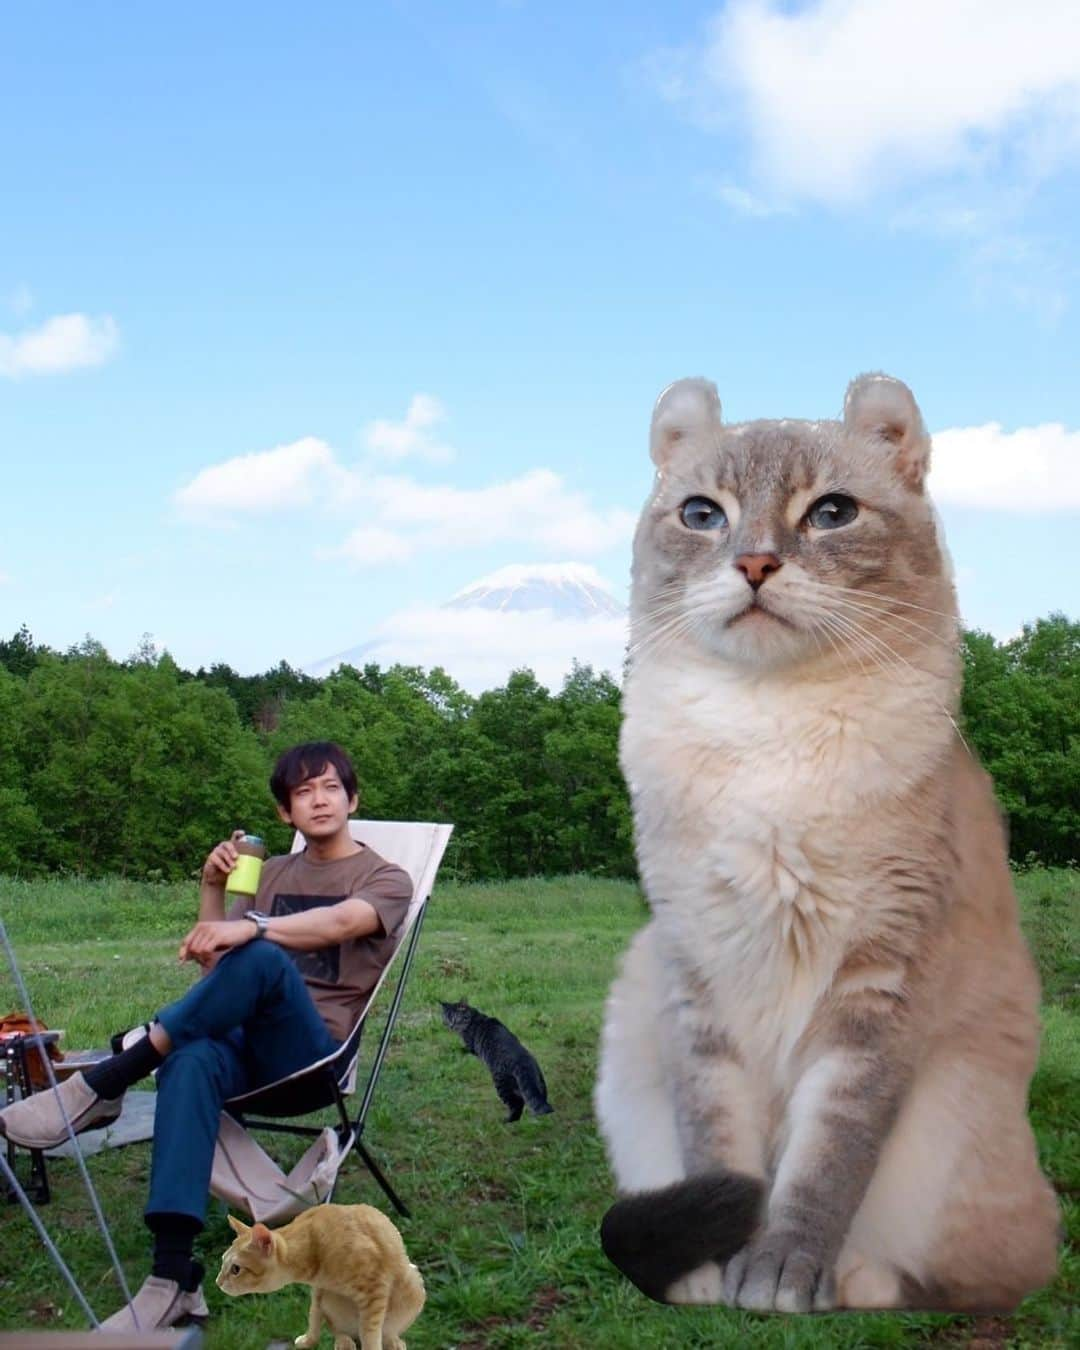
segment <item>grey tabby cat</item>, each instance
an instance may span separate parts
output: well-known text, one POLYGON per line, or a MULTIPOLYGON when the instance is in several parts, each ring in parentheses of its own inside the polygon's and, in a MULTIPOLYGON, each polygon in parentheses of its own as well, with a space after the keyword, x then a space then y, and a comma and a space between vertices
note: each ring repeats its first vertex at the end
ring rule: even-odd
POLYGON ((503 1123, 513 1123, 519 1120, 526 1104, 534 1115, 550 1114, 555 1110, 547 1100, 547 1088, 543 1075, 535 1058, 506 1026, 496 1018, 482 1013, 463 1000, 455 1003, 441 1002, 443 1021, 446 1026, 460 1035, 465 1049, 479 1058, 491 1073, 497 1095, 509 1111, 503 1123))
POLYGON ((594 1104, 622 1198, 606 1214, 600 1235, 610 1258, 652 1298, 786 1311, 857 1308, 1007 1309, 1054 1277, 1060 1236, 1057 1198, 1039 1169, 1025 1102, 1038 1051, 1038 978, 1020 932, 1002 826, 989 783, 955 726, 961 675, 952 571, 925 483, 931 446, 915 401, 903 383, 873 374, 850 385, 841 422, 764 421, 724 426, 714 385, 689 379, 667 388, 654 411, 650 447, 658 472, 634 541, 631 653, 624 693, 621 761, 633 798, 638 862, 653 919, 633 940, 607 1006, 594 1104))

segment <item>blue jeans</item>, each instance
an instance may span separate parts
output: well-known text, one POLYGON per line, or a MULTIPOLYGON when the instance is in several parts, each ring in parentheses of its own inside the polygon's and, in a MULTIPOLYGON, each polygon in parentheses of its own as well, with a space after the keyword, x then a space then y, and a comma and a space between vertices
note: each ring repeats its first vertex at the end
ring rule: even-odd
POLYGON ((157 1018, 174 1045, 158 1070, 150 1188, 146 1214, 177 1213, 205 1220, 215 1143, 225 1100, 280 1079, 332 1053, 340 1046, 323 1022, 293 962, 278 945, 264 939, 255 939, 224 954, 214 969, 178 1000, 159 1011, 157 1018))

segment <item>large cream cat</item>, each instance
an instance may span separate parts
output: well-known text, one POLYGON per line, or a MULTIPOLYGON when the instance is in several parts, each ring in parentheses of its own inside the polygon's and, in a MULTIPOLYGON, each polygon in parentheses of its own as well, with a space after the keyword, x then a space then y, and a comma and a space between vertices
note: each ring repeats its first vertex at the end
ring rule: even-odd
POLYGON ((324 1322, 334 1335, 334 1350, 354 1350, 357 1339, 362 1350, 406 1350, 400 1335, 417 1319, 426 1299, 421 1273, 409 1260, 400 1234, 390 1219, 371 1206, 326 1204, 310 1207, 286 1225, 274 1231, 259 1222, 250 1227, 229 1215, 229 1223, 238 1236, 224 1254, 217 1285, 229 1295, 272 1292, 296 1281, 312 1286, 308 1329, 293 1342, 301 1350, 317 1347, 324 1322))
POLYGON ((1039 1168, 1025 1104, 1038 1046, 1038 978, 1020 932, 1001 823, 989 783, 955 726, 961 673, 952 572, 925 484, 931 443, 906 385, 874 374, 851 384, 841 422, 766 421, 724 426, 714 385, 684 379, 663 392, 652 417, 651 450, 658 474, 635 536, 630 660, 625 684, 621 760, 633 800, 639 869, 653 919, 634 939, 608 1001, 594 1102, 622 1199, 605 1216, 601 1237, 609 1257, 652 1298, 793 1311, 838 1307, 1008 1309, 1055 1275, 1059 1206, 1039 1168))

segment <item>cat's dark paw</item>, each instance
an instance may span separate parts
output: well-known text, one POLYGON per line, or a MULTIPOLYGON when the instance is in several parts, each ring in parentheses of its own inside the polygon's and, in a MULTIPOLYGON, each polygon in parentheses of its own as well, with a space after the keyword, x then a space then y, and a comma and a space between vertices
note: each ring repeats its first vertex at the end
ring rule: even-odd
POLYGON ((763 1187, 760 1179, 719 1169, 656 1190, 623 1195, 605 1214, 600 1227, 601 1246, 610 1261, 647 1296, 659 1302, 668 1302, 671 1287, 706 1264, 714 1262, 711 1288, 702 1291, 697 1280, 675 1290, 679 1301, 710 1302, 717 1291, 718 1266, 741 1249, 756 1228, 763 1201, 763 1187))

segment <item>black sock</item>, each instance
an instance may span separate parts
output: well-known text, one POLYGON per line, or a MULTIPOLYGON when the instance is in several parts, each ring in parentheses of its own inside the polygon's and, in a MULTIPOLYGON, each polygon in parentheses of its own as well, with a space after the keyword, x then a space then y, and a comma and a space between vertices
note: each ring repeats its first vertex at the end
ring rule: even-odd
POLYGON ((187 1214, 165 1212, 148 1215, 146 1221, 154 1235, 154 1245, 152 1275, 176 1281, 184 1291, 192 1292, 199 1287, 204 1273, 204 1266, 193 1258, 194 1239, 203 1227, 202 1222, 187 1214))
POLYGON ((164 1056, 159 1053, 146 1035, 128 1049, 85 1071, 84 1076, 87 1085, 103 1099, 108 1101, 119 1098, 127 1088, 147 1076, 162 1063, 164 1056))

